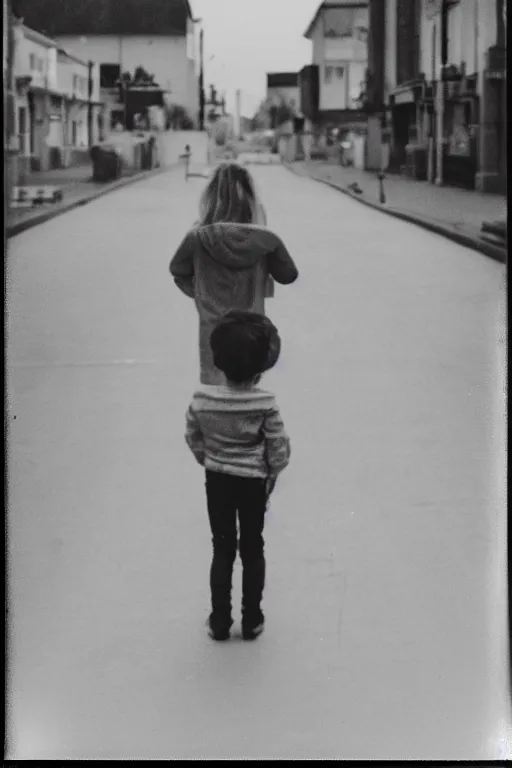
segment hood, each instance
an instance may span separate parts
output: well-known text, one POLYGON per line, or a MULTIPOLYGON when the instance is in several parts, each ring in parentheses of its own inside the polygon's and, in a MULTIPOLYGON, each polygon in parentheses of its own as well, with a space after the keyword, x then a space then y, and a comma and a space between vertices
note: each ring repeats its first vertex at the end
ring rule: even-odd
POLYGON ((279 243, 277 236, 267 229, 255 225, 228 223, 218 223, 201 227, 196 230, 196 235, 202 247, 212 259, 223 266, 236 271, 252 268, 258 260, 275 250, 279 243))

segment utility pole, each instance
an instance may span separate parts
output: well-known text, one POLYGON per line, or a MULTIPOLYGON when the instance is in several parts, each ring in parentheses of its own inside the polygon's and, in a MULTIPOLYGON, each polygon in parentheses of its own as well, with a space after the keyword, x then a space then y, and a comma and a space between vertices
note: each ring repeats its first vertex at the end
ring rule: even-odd
POLYGON ((436 50, 437 28, 435 20, 432 26, 432 66, 431 79, 432 95, 431 114, 429 120, 428 156, 428 181, 432 184, 435 180, 434 169, 435 171, 434 156, 435 144, 436 122, 436 102, 437 98, 436 77, 436 50))
POLYGON ((204 131, 204 118, 205 104, 204 81, 204 31, 201 26, 200 33, 200 64, 199 87, 199 102, 200 106, 199 113, 199 127, 200 131, 204 131))
POLYGON ((92 108, 93 88, 93 69, 94 63, 91 59, 88 62, 88 145, 91 150, 93 143, 93 112, 92 108))
POLYGON ((241 140, 242 136, 241 135, 241 90, 237 88, 236 95, 236 134, 238 139, 241 140))
POLYGON ((439 24, 438 22, 440 45, 440 63, 439 76, 436 90, 437 94, 437 164, 435 185, 442 186, 444 182, 443 168, 444 134, 444 122, 445 88, 444 72, 447 62, 447 7, 446 0, 440 0, 439 24))

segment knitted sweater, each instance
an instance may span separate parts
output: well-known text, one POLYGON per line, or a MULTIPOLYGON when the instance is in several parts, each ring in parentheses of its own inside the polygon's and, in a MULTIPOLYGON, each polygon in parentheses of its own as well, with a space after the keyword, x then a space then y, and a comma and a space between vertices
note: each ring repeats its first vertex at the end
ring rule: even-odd
POLYGON ((290 454, 290 444, 274 397, 271 393, 255 387, 248 388, 231 386, 203 385, 194 395, 186 416, 186 441, 199 464, 210 470, 245 477, 265 477, 278 474, 288 465, 290 454))

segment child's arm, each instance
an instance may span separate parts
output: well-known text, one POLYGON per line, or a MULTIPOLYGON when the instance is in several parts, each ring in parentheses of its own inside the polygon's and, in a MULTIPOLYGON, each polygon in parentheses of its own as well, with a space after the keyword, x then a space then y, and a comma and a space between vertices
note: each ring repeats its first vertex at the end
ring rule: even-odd
POLYGON ((195 298, 194 283, 193 243, 191 233, 188 233, 180 245, 173 258, 170 264, 170 271, 178 288, 184 293, 191 298, 195 298))
POLYGON ((205 448, 203 435, 196 415, 191 404, 186 412, 186 428, 185 439, 190 449, 194 455, 198 463, 202 466, 204 465, 204 456, 205 448))
POLYGON ((290 441, 286 432, 279 410, 276 405, 272 410, 268 411, 265 415, 263 425, 263 432, 265 441, 266 453, 266 458, 270 477, 275 477, 288 466, 291 453, 290 441))
POLYGON ((267 259, 267 266, 269 274, 273 277, 276 282, 284 285, 293 283, 298 278, 298 270, 293 260, 283 242, 276 236, 277 243, 273 251, 268 254, 267 259))

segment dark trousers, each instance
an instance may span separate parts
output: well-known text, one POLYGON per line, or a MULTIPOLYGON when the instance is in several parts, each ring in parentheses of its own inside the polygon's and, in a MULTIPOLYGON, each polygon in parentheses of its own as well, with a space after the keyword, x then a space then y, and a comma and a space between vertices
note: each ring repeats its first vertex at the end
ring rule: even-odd
POLYGON ((266 483, 264 479, 242 477, 206 470, 206 491, 213 546, 213 556, 210 574, 212 609, 210 623, 214 631, 223 631, 232 625, 231 608, 232 571, 237 551, 237 511, 239 524, 239 550, 243 568, 242 591, 242 624, 252 629, 263 620, 261 602, 265 579, 265 568, 263 530, 266 505, 266 483))

